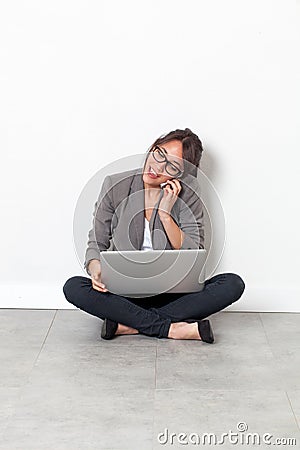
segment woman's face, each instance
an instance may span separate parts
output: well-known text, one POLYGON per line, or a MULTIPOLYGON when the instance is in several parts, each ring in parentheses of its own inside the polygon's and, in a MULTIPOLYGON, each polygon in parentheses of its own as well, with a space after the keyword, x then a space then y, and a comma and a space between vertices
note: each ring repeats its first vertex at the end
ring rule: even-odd
MULTIPOLYGON (((165 170, 166 162, 159 162, 155 159, 153 155, 153 151, 150 151, 144 166, 143 177, 144 184, 148 186, 154 187, 158 187, 160 183, 162 183, 175 177, 171 175, 165 170)), ((162 151, 169 162, 170 162, 181 170, 184 170, 182 145, 181 141, 175 140, 159 145, 159 147, 162 151)))

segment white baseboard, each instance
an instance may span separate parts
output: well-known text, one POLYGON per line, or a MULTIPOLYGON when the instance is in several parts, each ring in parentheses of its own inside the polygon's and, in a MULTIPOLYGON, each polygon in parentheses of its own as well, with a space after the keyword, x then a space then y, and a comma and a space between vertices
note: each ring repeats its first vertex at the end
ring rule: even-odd
MULTIPOLYGON (((62 286, 41 284, 26 284, 22 285, 0 285, 0 308, 17 308, 40 309, 76 309, 65 298, 62 290, 62 286)), ((261 287, 249 287, 247 286, 241 298, 235 303, 227 307, 224 311, 267 312, 291 312, 300 313, 300 288, 292 287, 271 288, 261 287)))
POLYGON ((24 284, 22 285, 0 285, 0 308, 17 308, 40 309, 74 309, 75 307, 66 300, 63 293, 62 286, 42 284, 24 284))
POLYGON ((282 287, 284 286, 276 287, 267 287, 263 286, 249 287, 247 286, 241 298, 235 303, 226 308, 226 311, 267 312, 289 312, 300 313, 300 288, 296 287, 282 287))

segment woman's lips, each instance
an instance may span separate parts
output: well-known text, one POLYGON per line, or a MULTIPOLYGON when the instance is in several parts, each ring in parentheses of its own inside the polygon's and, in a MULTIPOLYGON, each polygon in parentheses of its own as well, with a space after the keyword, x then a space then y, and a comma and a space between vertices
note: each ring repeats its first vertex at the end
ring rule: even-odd
POLYGON ((154 179, 158 178, 158 175, 156 175, 150 171, 151 167, 152 166, 149 166, 148 175, 150 177, 154 179))

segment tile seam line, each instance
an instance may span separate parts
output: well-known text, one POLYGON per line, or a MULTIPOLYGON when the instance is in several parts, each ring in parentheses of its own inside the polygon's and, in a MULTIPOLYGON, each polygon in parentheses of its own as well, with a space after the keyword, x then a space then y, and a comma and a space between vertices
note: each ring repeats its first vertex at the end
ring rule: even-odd
POLYGON ((54 315, 52 319, 49 327, 43 341, 39 351, 33 363, 32 367, 28 376, 30 375, 40 355, 45 344, 47 338, 52 327, 54 321, 57 315, 58 311, 58 309, 56 309, 54 315))
POLYGON ((272 345, 270 343, 265 327, 261 316, 261 312, 257 313, 259 314, 260 321, 266 338, 267 343, 271 351, 273 357, 276 362, 277 359, 273 351, 272 345))
POLYGON ((287 391, 285 391, 286 396, 290 405, 292 411, 296 424, 300 430, 300 425, 295 414, 290 398, 287 391))

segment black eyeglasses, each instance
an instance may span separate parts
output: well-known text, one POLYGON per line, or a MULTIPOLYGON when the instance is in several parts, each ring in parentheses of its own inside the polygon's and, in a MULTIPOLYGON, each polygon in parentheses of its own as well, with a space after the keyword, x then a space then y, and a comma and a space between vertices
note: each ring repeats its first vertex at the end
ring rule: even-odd
POLYGON ((171 176, 174 178, 179 178, 183 176, 184 171, 180 169, 170 162, 165 155, 163 151, 159 146, 155 146, 152 152, 154 158, 157 162, 161 163, 165 162, 166 163, 165 168, 166 172, 171 176))

